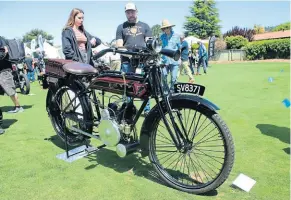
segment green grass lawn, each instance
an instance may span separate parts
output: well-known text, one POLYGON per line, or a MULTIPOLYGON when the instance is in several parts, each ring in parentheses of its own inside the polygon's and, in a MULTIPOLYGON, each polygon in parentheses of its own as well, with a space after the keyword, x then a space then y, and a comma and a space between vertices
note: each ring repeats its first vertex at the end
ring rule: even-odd
MULTIPOLYGON (((19 95, 20 101, 26 107, 25 112, 16 114, 4 113, 4 126, 8 127, 5 134, 0 136, 0 200, 51 199, 140 199, 219 199, 223 200, 262 199, 278 199, 282 200, 289 199, 289 193, 290 183, 289 179, 290 133, 290 108, 286 108, 282 103, 283 99, 290 97, 290 72, 289 63, 239 63, 235 64, 212 64, 207 75, 196 76, 196 82, 206 86, 205 97, 220 107, 219 113, 226 122, 232 133, 235 145, 235 158, 234 167, 227 181, 215 191, 207 195, 193 195, 172 189, 160 183, 147 159, 141 159, 137 153, 122 159, 118 157, 113 148, 105 148, 94 154, 71 163, 65 162, 56 158, 56 155, 64 152, 62 143, 56 137, 46 112, 45 107, 46 90, 42 90, 37 83, 33 83, 31 92, 36 96, 29 96, 19 95), (231 183, 240 173, 244 174, 258 181, 249 193, 230 187, 231 183), (273 83, 268 82, 268 77, 274 77, 273 83)), ((1 107, 6 111, 13 106, 8 96, 0 96, 1 107)), ((95 145, 102 144, 98 141, 92 141, 95 145)), ((188 77, 181 77, 186 81, 188 77)))

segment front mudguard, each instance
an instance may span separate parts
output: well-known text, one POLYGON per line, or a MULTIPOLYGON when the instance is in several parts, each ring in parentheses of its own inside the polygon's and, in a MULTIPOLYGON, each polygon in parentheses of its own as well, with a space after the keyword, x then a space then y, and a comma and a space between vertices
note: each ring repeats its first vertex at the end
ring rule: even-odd
MULTIPOLYGON (((158 116, 160 115, 158 105, 154 106, 156 107, 153 107, 147 116, 144 121, 141 129, 140 140, 141 155, 144 157, 148 156, 149 152, 149 140, 153 130, 151 130, 152 126, 152 124, 155 124, 155 121, 158 120, 158 116)), ((198 96, 183 94, 174 94, 173 96, 169 98, 169 102, 177 101, 184 100, 189 101, 192 103, 202 107, 212 113, 216 113, 216 110, 220 110, 218 106, 204 98, 198 96)), ((166 105, 164 101, 161 101, 160 103, 164 111, 166 109, 166 105)))

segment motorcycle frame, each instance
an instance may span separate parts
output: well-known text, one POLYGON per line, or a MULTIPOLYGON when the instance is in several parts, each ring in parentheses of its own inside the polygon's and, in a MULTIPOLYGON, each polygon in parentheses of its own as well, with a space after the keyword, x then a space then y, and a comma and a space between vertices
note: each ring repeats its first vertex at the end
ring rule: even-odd
MULTIPOLYGON (((171 91, 168 96, 164 92, 161 82, 159 74, 162 74, 161 69, 159 66, 154 65, 149 67, 150 69, 148 73, 145 74, 145 82, 148 82, 151 86, 151 96, 154 98, 159 109, 160 114, 172 139, 178 150, 181 150, 182 147, 186 142, 189 139, 187 135, 184 130, 184 134, 183 134, 176 124, 175 119, 171 110, 171 106, 169 100, 169 99, 172 94, 171 91), (166 103, 166 107, 168 112, 170 116, 171 122, 174 125, 175 135, 169 127, 168 121, 166 118, 162 108, 161 102, 159 99, 159 91, 161 91, 161 95, 162 99, 166 103)), ((61 112, 62 116, 66 115, 67 110, 73 103, 76 99, 82 95, 86 95, 90 98, 91 94, 93 98, 93 101, 90 99, 94 105, 97 113, 97 121, 101 121, 100 107, 100 103, 95 93, 96 89, 92 89, 88 87, 83 87, 75 96, 69 103, 61 112)), ((144 109, 150 98, 149 97, 144 99, 144 101, 139 109, 133 119, 133 123, 130 124, 131 128, 130 132, 132 132, 136 124, 144 109)), ((102 93, 102 106, 104 109, 104 99, 105 91, 101 89, 102 93)), ((88 133, 89 134, 83 134, 92 138, 101 139, 92 134, 88 133)), ((93 118, 93 126, 99 126, 94 123, 95 115, 93 118)), ((75 120, 73 121, 84 123, 82 120, 75 120)), ((134 140, 138 140, 137 135, 134 135, 134 140)), ((183 129, 185 130, 182 123, 180 123, 183 129)), ((178 116, 179 121, 181 122, 181 118, 178 116)), ((76 107, 77 107, 81 104, 79 103, 76 107)), ((89 124, 91 122, 84 122, 89 124)), ((134 98, 131 98, 132 102, 134 98)), ((78 114, 80 113, 75 113, 78 114)))

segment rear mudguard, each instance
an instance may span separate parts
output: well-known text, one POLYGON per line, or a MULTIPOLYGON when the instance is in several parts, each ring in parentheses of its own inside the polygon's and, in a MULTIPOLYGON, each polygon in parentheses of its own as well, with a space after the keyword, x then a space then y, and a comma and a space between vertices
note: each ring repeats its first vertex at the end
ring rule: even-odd
POLYGON ((74 79, 74 77, 71 77, 66 80, 62 79, 56 79, 56 78, 52 81, 48 83, 48 90, 46 100, 46 109, 49 115, 51 115, 52 109, 50 108, 55 108, 53 107, 57 105, 54 105, 54 97, 56 93, 59 89, 60 88, 64 86, 72 87, 77 88, 80 90, 84 89, 85 86, 77 79, 74 79))
MULTIPOLYGON (((158 105, 156 105, 149 113, 144 121, 141 129, 140 140, 141 153, 142 157, 148 156, 149 152, 149 139, 151 135, 154 130, 151 129, 155 128, 151 125, 155 124, 155 120, 157 120, 157 116, 159 116, 160 115, 158 105)), ((212 113, 216 113, 216 110, 221 110, 215 104, 205 99, 198 96, 183 94, 176 94, 178 95, 173 95, 169 100, 171 105, 171 102, 176 101, 185 100, 202 107, 212 113)), ((164 101, 160 101, 161 105, 163 109, 167 109, 164 101)))

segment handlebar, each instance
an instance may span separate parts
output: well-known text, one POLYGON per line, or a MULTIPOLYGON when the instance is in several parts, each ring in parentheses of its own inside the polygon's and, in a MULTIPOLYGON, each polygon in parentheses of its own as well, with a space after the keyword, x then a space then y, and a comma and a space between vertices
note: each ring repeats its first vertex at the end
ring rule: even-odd
MULTIPOLYGON (((150 56, 157 55, 154 53, 136 52, 131 51, 119 50, 115 48, 107 48, 109 49, 104 49, 99 52, 93 56, 93 59, 98 59, 103 56, 107 53, 112 52, 121 54, 125 55, 138 56, 150 56)), ((159 53, 168 57, 172 58, 177 61, 180 57, 180 51, 178 50, 162 49, 159 53)))
POLYGON ((174 59, 176 61, 178 61, 180 57, 180 51, 178 50, 174 51, 176 50, 164 49, 162 49, 160 53, 161 54, 174 59))

